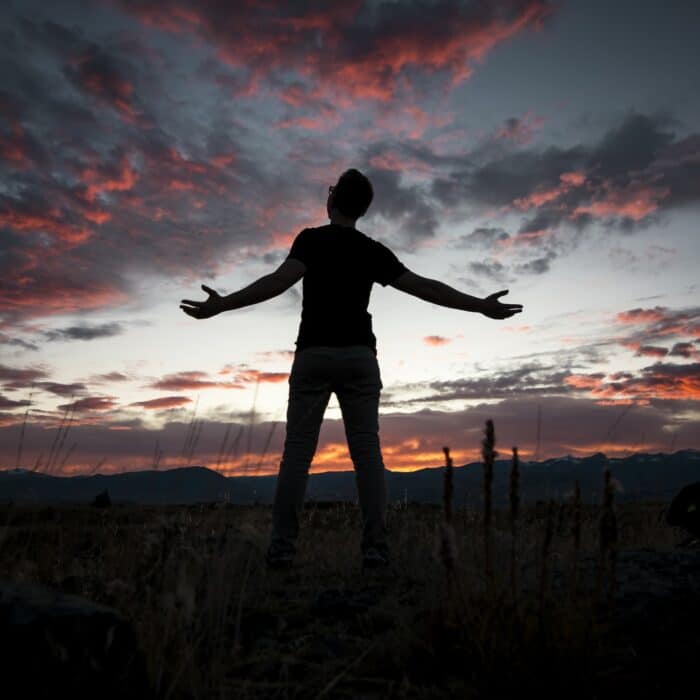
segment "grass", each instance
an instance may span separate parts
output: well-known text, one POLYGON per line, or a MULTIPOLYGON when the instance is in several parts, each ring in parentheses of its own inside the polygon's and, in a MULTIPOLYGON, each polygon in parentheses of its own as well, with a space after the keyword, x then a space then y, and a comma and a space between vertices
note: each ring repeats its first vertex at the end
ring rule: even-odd
POLYGON ((359 554, 360 512, 352 503, 304 509, 297 566, 291 573, 267 572, 262 561, 272 518, 269 506, 234 507, 226 504, 185 507, 6 507, 4 536, 0 551, 0 564, 10 580, 38 581, 118 608, 134 624, 157 698, 394 697, 406 698, 507 696, 511 693, 536 692, 541 696, 593 697, 607 680, 597 675, 606 653, 607 598, 598 567, 582 569, 583 560, 604 563, 610 576, 610 548, 673 545, 674 533, 658 522, 664 505, 599 506, 549 503, 545 511, 518 503, 515 450, 510 509, 490 512, 453 508, 450 449, 445 449, 443 508, 396 503, 388 509, 388 523, 394 571, 362 575, 359 554), (611 540, 611 521, 606 511, 616 517, 615 538, 611 540))
MULTIPOLYGON (((449 571, 434 547, 444 513, 439 509, 417 506, 392 507, 389 513, 390 538, 397 573, 361 575, 359 563, 359 510, 350 504, 328 509, 310 508, 303 512, 298 568, 290 574, 268 573, 263 566, 263 553, 270 522, 269 507, 187 507, 37 508, 14 506, 15 516, 0 549, 0 564, 9 579, 40 582, 114 606, 133 622, 159 698, 209 697, 220 690, 241 697, 314 697, 325 691, 325 696, 348 697, 369 691, 387 698, 403 687, 408 697, 452 696, 460 688, 476 697, 528 687, 547 697, 570 685, 590 691, 595 674, 595 655, 605 651, 606 620, 595 593, 595 578, 582 576, 575 599, 568 594, 565 574, 574 554, 568 523, 558 529, 524 507, 517 557, 519 585, 516 602, 511 598, 509 513, 493 512, 493 577, 486 578, 482 538, 473 535, 484 523, 478 512, 453 512, 454 547, 449 571), (550 586, 540 586, 544 560, 554 575, 550 586)), ((624 507, 630 527, 625 544, 635 546, 653 543, 659 506, 624 507)), ((583 506, 581 518, 582 555, 596 556, 600 509, 583 506)))
MULTIPOLYGON (((0 566, 9 580, 43 583, 117 608, 131 621, 144 654, 157 699, 219 697, 256 698, 358 697, 395 698, 501 697, 532 692, 544 697, 603 698, 611 682, 605 659, 615 652, 609 631, 614 594, 616 553, 625 548, 674 546, 682 536, 661 522, 665 504, 615 504, 611 474, 606 471, 601 505, 582 504, 577 483, 572 500, 540 506, 521 505, 518 449, 513 446, 508 510, 492 508, 492 469, 496 454, 494 425, 488 420, 482 444, 484 471, 482 509, 455 508, 450 448, 444 447, 443 508, 398 502, 389 506, 387 517, 393 565, 391 572, 360 573, 360 510, 355 504, 307 505, 302 517, 297 566, 291 573, 267 572, 263 560, 272 519, 269 506, 235 506, 225 503, 198 506, 138 507, 45 507, 16 505, 1 507, 0 566)), ((60 470, 73 449, 64 447, 73 416, 66 412, 52 443, 45 471, 60 470)), ((194 408, 180 457, 191 461, 202 429, 194 408)), ((237 452, 244 426, 229 446, 230 425, 219 450, 219 462, 237 452)), ((154 468, 163 455, 155 443, 154 468)))

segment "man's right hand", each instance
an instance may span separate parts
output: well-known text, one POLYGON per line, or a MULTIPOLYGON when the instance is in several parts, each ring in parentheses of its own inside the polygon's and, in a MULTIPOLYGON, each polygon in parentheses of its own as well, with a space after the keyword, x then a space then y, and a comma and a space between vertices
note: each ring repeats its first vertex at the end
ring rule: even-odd
POLYGON ((521 304, 503 304, 496 299, 508 293, 508 289, 489 295, 483 299, 483 307, 480 312, 489 318, 498 319, 503 319, 508 318, 517 313, 521 312, 523 308, 521 304))

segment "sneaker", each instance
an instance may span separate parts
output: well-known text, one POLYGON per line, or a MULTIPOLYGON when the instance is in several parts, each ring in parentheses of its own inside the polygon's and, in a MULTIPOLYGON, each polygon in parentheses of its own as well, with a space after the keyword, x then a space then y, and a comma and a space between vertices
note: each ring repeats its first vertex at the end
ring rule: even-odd
POLYGON ((362 561, 362 569, 386 567, 389 563, 388 555, 373 547, 366 550, 363 554, 362 561))

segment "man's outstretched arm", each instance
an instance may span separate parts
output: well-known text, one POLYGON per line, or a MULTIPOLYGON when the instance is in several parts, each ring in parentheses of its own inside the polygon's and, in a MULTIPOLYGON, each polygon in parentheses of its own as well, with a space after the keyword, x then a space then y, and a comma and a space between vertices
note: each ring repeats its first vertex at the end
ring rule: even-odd
POLYGON ((209 298, 205 301, 182 300, 180 308, 189 315, 199 319, 209 318, 224 311, 236 309, 262 302, 281 294, 298 281, 306 271, 306 266, 300 261, 293 258, 288 258, 275 272, 264 276, 242 289, 224 297, 220 296, 216 291, 202 284, 202 289, 209 294, 209 298))
POLYGON ((420 276, 407 269, 390 285, 404 292, 418 297, 429 302, 450 308, 481 313, 491 318, 504 319, 522 311, 522 304, 503 304, 496 299, 509 291, 505 290, 488 296, 483 299, 460 292, 452 287, 437 280, 420 276))

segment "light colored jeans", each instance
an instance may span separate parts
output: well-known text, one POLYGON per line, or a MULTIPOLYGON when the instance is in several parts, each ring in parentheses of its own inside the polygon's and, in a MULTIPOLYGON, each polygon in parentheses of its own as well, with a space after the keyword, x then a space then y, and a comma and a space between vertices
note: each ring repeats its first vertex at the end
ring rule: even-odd
POLYGON ((335 392, 341 409, 350 454, 354 467, 363 521, 362 552, 373 546, 387 554, 386 520, 386 483, 379 438, 378 406, 382 385, 378 363, 373 350, 369 346, 356 345, 342 347, 320 346, 305 348, 296 352, 289 380, 289 394, 285 443, 275 492, 270 550, 274 554, 294 554, 299 528, 299 516, 303 507, 309 468, 316 450, 321 425, 331 392, 335 392))

